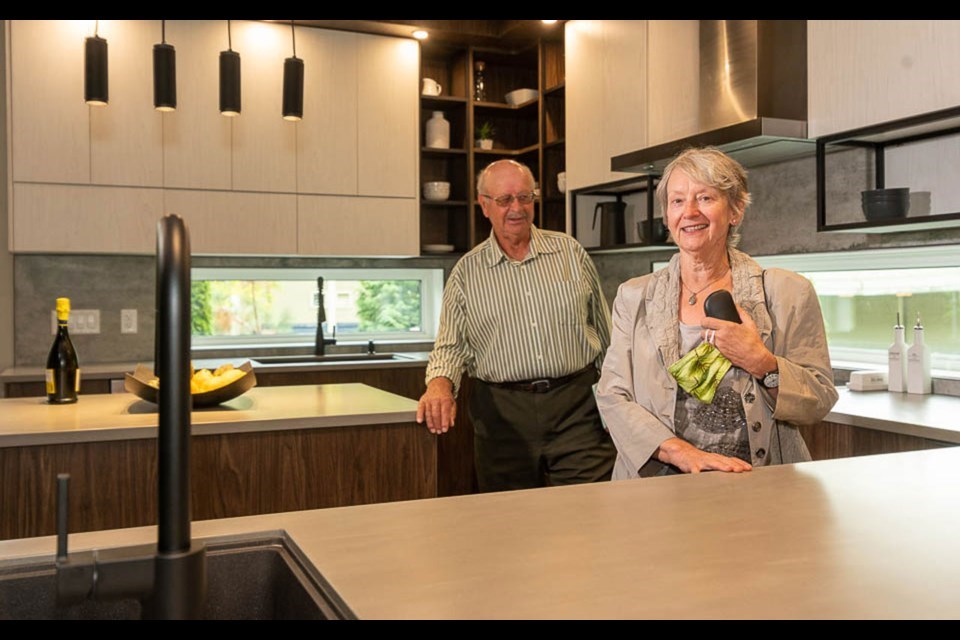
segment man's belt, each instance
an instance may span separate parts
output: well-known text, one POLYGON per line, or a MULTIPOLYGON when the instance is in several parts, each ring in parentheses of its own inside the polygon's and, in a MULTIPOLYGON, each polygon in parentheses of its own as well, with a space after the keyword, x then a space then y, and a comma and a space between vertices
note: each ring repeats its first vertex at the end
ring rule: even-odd
POLYGON ((547 378, 527 381, 509 382, 484 382, 487 384, 497 387, 512 390, 534 393, 544 393, 561 386, 584 374, 596 368, 591 364, 584 368, 571 374, 557 378, 547 378))

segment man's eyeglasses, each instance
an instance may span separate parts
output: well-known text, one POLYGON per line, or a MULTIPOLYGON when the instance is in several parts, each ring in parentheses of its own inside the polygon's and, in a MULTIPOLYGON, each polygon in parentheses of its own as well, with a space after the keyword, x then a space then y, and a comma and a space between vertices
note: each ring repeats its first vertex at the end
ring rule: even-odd
POLYGON ((515 199, 520 205, 528 205, 534 202, 538 195, 538 191, 534 189, 534 191, 515 194, 506 194, 498 197, 494 197, 486 194, 480 194, 486 198, 492 200, 500 207, 507 207, 511 205, 515 199))

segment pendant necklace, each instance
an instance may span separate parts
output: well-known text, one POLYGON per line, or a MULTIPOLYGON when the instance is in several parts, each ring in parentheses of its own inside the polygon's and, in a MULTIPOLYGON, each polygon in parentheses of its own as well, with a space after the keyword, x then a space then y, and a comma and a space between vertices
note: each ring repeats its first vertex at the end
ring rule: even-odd
POLYGON ((691 292, 691 294, 687 300, 689 305, 694 305, 697 301, 697 295, 725 277, 729 271, 729 266, 728 269, 719 277, 698 290, 694 291, 684 283, 681 276, 680 281, 682 286, 691 292))

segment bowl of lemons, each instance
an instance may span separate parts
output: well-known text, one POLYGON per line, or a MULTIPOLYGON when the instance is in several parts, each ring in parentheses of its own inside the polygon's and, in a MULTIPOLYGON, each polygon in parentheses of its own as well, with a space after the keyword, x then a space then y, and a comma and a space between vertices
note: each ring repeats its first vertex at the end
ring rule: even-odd
MULTIPOLYGON (((241 395, 257 384, 252 365, 249 361, 238 367, 228 363, 213 369, 196 369, 191 365, 190 389, 193 408, 201 408, 219 405, 241 395)), ((134 372, 125 374, 125 390, 144 400, 156 404, 158 400, 158 393, 161 381, 154 373, 153 369, 143 364, 138 364, 134 372)))

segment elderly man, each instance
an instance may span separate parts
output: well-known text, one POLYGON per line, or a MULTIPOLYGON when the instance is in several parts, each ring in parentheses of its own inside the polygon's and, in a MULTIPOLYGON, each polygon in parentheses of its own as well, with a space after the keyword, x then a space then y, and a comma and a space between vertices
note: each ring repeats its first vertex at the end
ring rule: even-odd
POLYGON ((491 236, 464 256, 453 268, 444 291, 439 331, 426 373, 427 389, 419 403, 417 419, 433 433, 443 434, 454 425, 456 410, 455 398, 464 368, 475 379, 468 409, 475 432, 475 458, 480 491, 494 491, 609 480, 616 453, 614 445, 602 425, 591 390, 610 340, 610 316, 593 263, 582 247, 567 234, 540 230, 533 226, 535 181, 529 168, 512 160, 501 160, 488 165, 478 177, 478 202, 492 226, 491 236))

